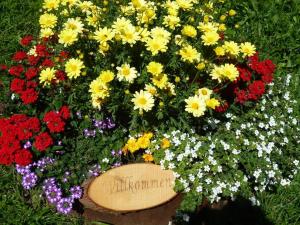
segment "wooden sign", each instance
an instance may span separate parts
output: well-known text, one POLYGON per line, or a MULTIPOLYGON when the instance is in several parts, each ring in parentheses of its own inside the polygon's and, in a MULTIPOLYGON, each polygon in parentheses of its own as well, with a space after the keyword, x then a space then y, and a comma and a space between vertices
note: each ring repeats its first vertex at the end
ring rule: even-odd
POLYGON ((112 169, 93 180, 89 185, 87 191, 88 197, 97 205, 101 207, 115 211, 135 211, 154 207, 167 202, 176 196, 178 194, 173 191, 174 181, 175 179, 171 170, 162 170, 158 165, 143 163, 139 164, 131 164, 112 169))

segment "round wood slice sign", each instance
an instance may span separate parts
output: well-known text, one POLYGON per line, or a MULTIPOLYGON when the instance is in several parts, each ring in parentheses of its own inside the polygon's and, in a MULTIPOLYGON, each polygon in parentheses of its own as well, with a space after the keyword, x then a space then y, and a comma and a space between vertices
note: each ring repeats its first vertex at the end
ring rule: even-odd
POLYGON ((93 202, 102 207, 116 211, 133 211, 145 209, 160 205, 170 200, 178 194, 173 189, 175 179, 171 170, 162 170, 158 165, 143 163, 140 164, 131 164, 115 168, 108 171, 91 182, 88 188, 87 195, 93 202))

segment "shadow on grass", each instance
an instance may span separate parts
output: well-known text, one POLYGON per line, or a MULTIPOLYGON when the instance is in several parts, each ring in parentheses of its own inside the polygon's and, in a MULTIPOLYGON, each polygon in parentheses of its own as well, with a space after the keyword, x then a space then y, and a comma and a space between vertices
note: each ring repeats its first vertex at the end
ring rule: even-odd
POLYGON ((204 208, 200 209, 198 213, 191 218, 190 225, 274 225, 274 223, 270 222, 266 217, 264 213, 260 208, 256 206, 252 206, 250 201, 241 198, 234 201, 230 201, 222 206, 205 206, 204 208))

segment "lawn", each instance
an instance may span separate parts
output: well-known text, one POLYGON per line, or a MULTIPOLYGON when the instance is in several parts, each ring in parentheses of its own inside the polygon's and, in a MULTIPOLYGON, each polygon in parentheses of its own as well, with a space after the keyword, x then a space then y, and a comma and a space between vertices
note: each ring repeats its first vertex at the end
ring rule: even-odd
MULTIPOLYGON (((277 65, 277 76, 284 76, 290 72, 294 78, 294 86, 291 91, 300 99, 300 75, 300 0, 245 0, 232 3, 239 13, 239 27, 236 31, 241 40, 248 40, 254 43, 264 56, 271 58, 277 65)), ((244 222, 253 221, 252 225, 259 224, 290 225, 295 225, 300 224, 300 174, 289 188, 281 188, 273 193, 268 193, 260 195, 261 206, 258 208, 250 207, 248 203, 240 201, 229 206, 222 211, 217 213, 211 210, 206 210, 200 214, 200 220, 204 221, 206 225, 215 224, 250 224, 244 222), (217 215, 222 222, 217 222, 212 219, 217 215), (235 215, 241 215, 238 219, 235 215)), ((39 197, 40 193, 36 191, 27 192, 23 190, 20 180, 14 169, 0 166, 0 224, 83 224, 82 218, 73 217, 66 217, 59 215, 51 208, 47 206, 43 200, 39 197)), ((18 42, 20 38, 26 34, 36 34, 38 30, 37 26, 38 22, 39 8, 41 7, 41 0, 0 0, 0 13, 1 17, 0 24, 0 63, 7 63, 14 51, 18 49, 18 42)), ((0 101, 7 101, 6 97, 1 96, 0 101)))

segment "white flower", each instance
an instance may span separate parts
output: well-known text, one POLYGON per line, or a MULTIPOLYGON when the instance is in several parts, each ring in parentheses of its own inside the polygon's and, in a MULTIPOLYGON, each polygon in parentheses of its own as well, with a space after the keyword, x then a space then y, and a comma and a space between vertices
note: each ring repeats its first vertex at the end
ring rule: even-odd
POLYGON ((108 158, 104 158, 103 160, 102 158, 102 162, 105 163, 109 163, 109 159, 108 158))
POLYGON ((203 189, 202 186, 198 186, 196 189, 197 192, 202 192, 203 189))

